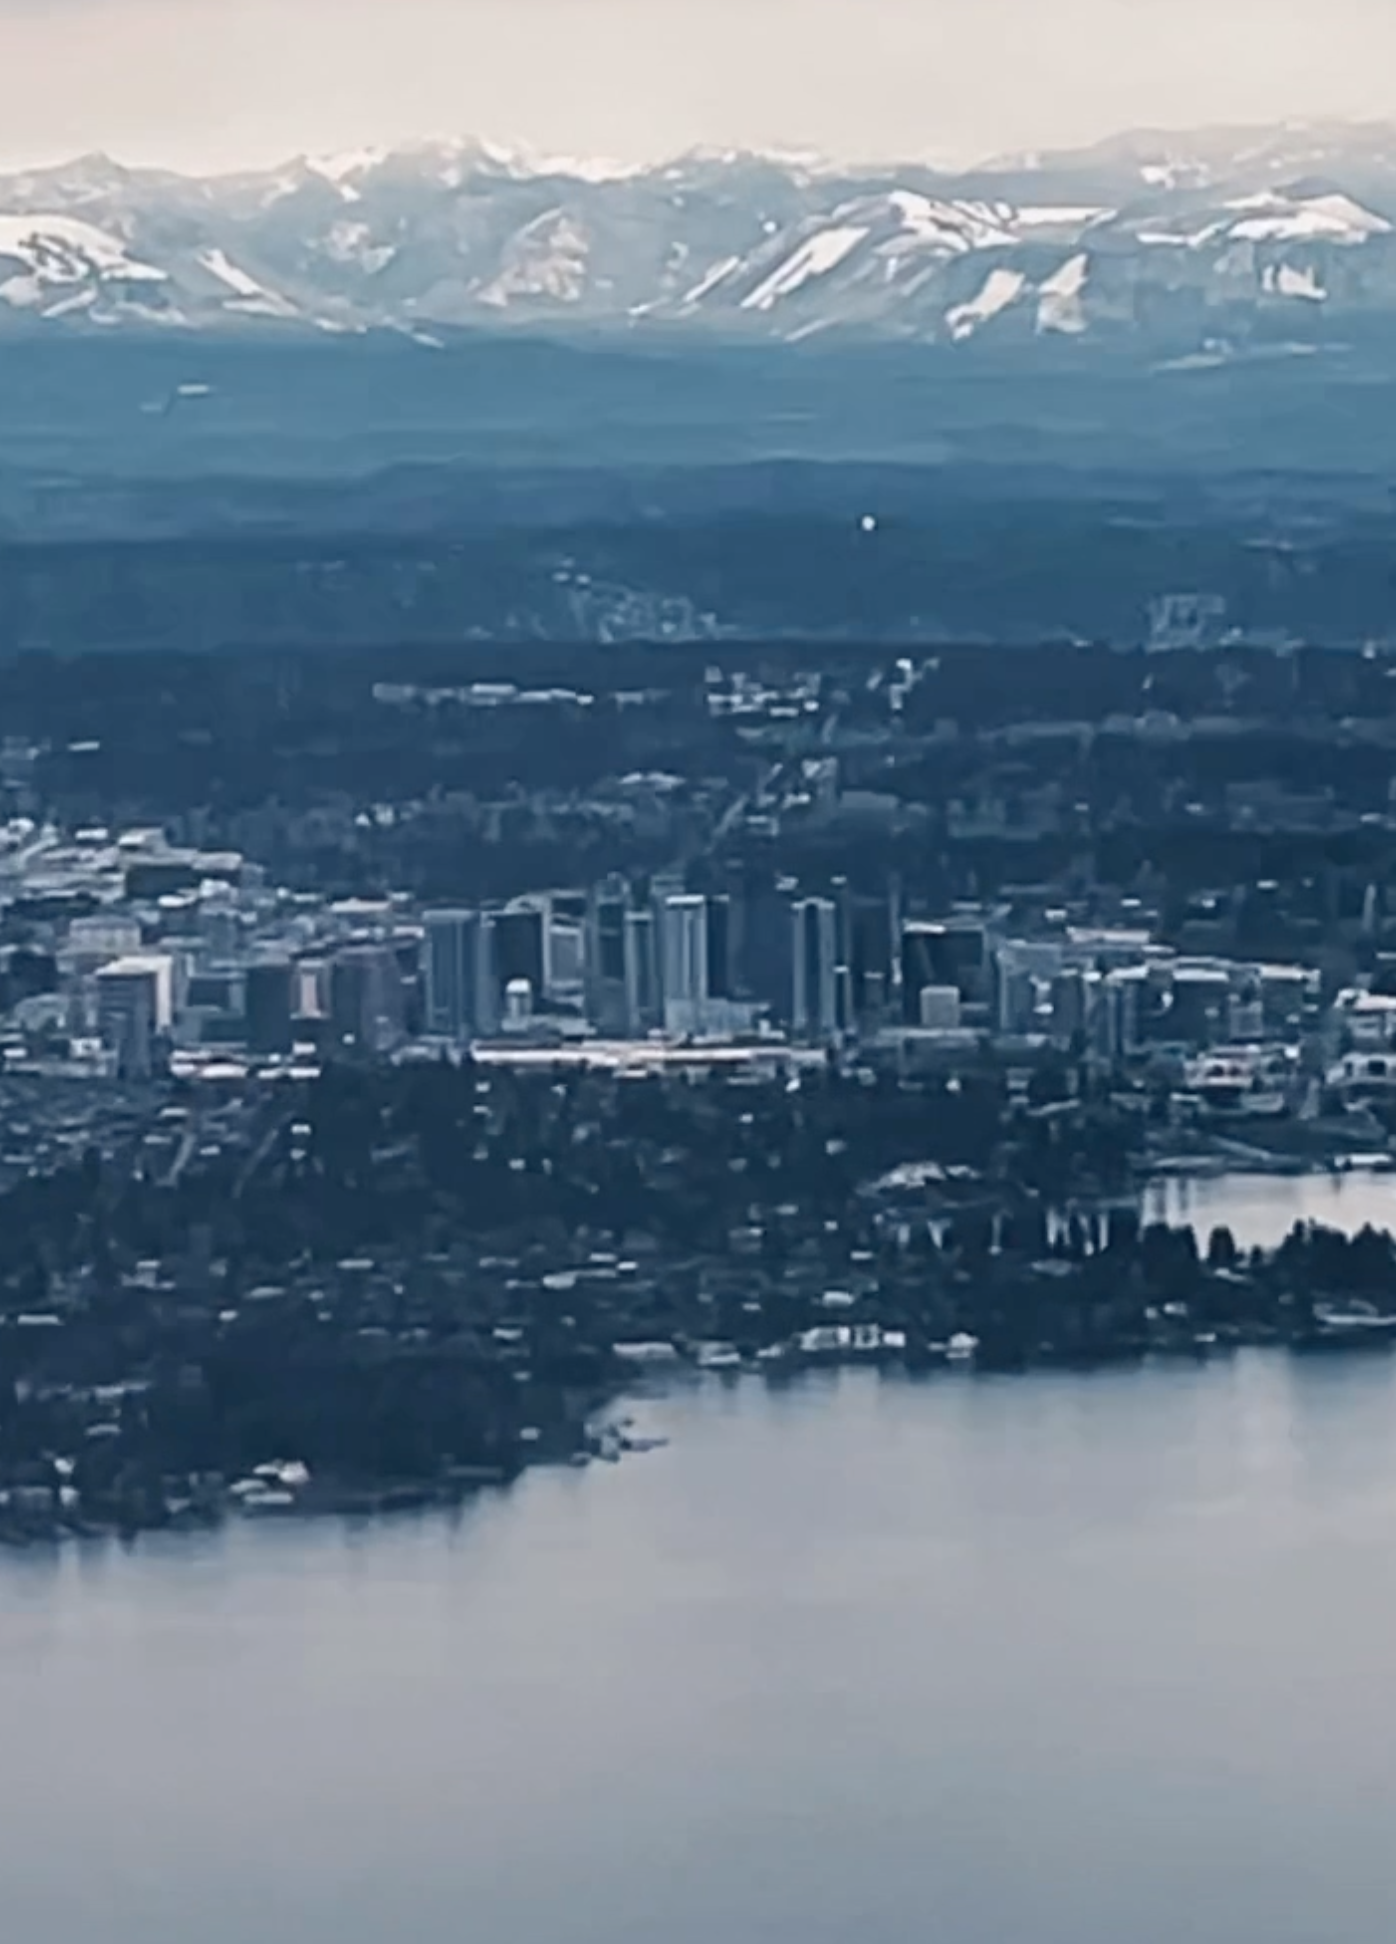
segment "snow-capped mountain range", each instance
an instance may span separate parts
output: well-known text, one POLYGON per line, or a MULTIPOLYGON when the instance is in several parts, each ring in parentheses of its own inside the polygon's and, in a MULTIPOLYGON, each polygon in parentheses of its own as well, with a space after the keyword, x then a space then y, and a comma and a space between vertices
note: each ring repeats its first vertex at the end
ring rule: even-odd
POLYGON ((275 170, 204 179, 122 167, 102 156, 0 179, 0 331, 402 331, 432 343, 461 328, 685 329, 794 342, 834 332, 953 344, 1135 339, 1181 356, 1258 338, 1316 343, 1396 313, 1396 126, 1313 126, 1126 136, 1083 151, 1007 158, 955 175, 919 164, 848 169, 794 156, 696 152, 651 168, 523 156, 475 141, 299 159, 275 170))

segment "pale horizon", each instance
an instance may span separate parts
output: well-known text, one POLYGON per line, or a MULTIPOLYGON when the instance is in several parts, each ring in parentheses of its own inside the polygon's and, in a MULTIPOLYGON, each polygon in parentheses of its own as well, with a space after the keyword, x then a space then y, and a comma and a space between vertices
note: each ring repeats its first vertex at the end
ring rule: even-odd
POLYGON ((568 151, 479 129, 413 131, 371 142, 304 146, 203 164, 94 145, 20 157, 10 156, 0 142, 0 174, 38 174, 98 158, 124 169, 213 178, 260 174, 295 164, 354 164, 418 149, 477 149, 501 161, 541 171, 575 165, 593 181, 619 180, 689 156, 756 157, 817 171, 870 170, 901 164, 967 172, 1033 163, 1053 156, 1087 152, 1105 143, 1156 138, 1163 142, 1276 130, 1354 132, 1389 128, 1396 138, 1396 117, 1286 117, 1271 122, 1243 121, 1115 126, 1084 132, 1074 141, 949 154, 930 151, 841 152, 784 142, 719 144, 703 142, 626 157, 583 148, 568 151))
POLYGON ((209 173, 274 166, 295 156, 479 135, 510 148, 638 165, 698 148, 793 151, 858 162, 917 160, 963 167, 1006 152, 1082 146, 1129 129, 1389 120, 1388 62, 1396 58, 1396 11, 1387 0, 1167 0, 714 0, 223 0, 0 0, 0 63, 11 78, 0 168, 40 168, 100 150, 127 164, 209 173))

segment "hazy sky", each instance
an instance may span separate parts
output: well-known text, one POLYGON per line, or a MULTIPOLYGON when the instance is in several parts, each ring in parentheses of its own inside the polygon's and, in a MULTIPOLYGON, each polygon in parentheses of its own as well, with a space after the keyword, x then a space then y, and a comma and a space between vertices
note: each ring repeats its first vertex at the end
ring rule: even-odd
POLYGON ((1084 140, 1131 125, 1330 116, 1379 117, 1396 109, 1390 77, 1396 54, 1396 0, 0 0, 0 71, 5 78, 0 164, 29 164, 102 147, 127 160, 212 168, 415 136, 480 133, 553 151, 636 159, 702 144, 807 146, 842 156, 920 155, 965 161, 998 150, 1084 140))

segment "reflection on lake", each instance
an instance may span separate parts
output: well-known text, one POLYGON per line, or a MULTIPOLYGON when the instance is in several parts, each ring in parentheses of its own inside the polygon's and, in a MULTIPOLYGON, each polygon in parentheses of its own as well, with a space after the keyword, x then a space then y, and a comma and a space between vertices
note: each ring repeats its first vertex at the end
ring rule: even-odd
POLYGON ((1211 1177, 1172 1177, 1151 1182, 1142 1197, 1145 1220, 1176 1225, 1192 1224, 1203 1248, 1213 1227, 1228 1225, 1241 1247, 1276 1247, 1297 1221, 1315 1223, 1355 1233, 1366 1225, 1396 1233, 1396 1173, 1357 1171, 1285 1177, 1242 1173, 1211 1177))

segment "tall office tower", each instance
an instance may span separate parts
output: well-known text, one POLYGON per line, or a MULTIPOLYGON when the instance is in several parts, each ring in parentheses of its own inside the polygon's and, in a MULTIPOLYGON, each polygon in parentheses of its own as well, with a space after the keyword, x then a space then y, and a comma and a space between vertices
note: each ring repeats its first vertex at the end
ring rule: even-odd
POLYGON ((874 1028, 883 1025, 886 1000, 893 982, 891 941, 888 925, 888 905, 884 897, 857 897, 850 902, 847 954, 840 962, 849 966, 854 1022, 874 1028))
POLYGON ((832 899, 806 898, 792 906, 793 935, 793 1001, 791 1017, 796 1035, 813 1040, 826 1040, 838 1032, 837 945, 837 909, 832 899))
POLYGON ((856 901, 849 880, 842 874, 831 879, 829 894, 835 908, 835 983, 837 1024, 840 1031, 849 1031, 855 1024, 861 989, 854 971, 856 920, 856 901))
POLYGON ((641 1036, 662 1024, 663 1011, 654 915, 647 909, 636 909, 625 913, 624 946, 625 1002, 625 1031, 634 1036, 641 1036))
POLYGON ((132 955, 115 960, 97 973, 97 1025, 102 1042, 117 1058, 119 1071, 125 1077, 144 1078, 153 1071, 156 1034, 171 1023, 168 997, 171 982, 169 958, 132 955))
POLYGON ((625 974, 625 932, 629 901, 621 894, 598 900, 592 914, 594 953, 598 973, 604 981, 623 983, 625 974))
POLYGON ((548 913, 543 905, 519 902, 491 915, 493 935, 493 980, 495 1017, 501 1016, 506 992, 513 980, 525 979, 537 1000, 549 990, 548 941, 548 913))
POLYGON ((420 929, 410 926, 398 926, 388 943, 397 965, 401 1000, 401 1023, 404 1035, 411 1039, 419 1038, 425 1031, 425 984, 424 939, 420 929))
POLYGON ((651 874, 648 886, 648 903, 655 919, 657 940, 662 942, 664 910, 670 899, 687 895, 688 887, 683 869, 671 865, 651 874))
POLYGON ((402 1039, 403 1005, 402 982, 396 957, 389 947, 375 943, 347 946, 337 953, 331 965, 330 1010, 332 1033, 336 1044, 371 1056, 389 1051, 402 1039))
POLYGON ((587 917, 585 962, 587 1013, 592 1022, 604 1032, 625 1032, 628 1028, 630 1008, 627 973, 627 931, 630 914, 627 890, 622 882, 601 887, 591 901, 587 917))
POLYGON ((491 975, 487 952, 488 934, 477 911, 452 908, 428 912, 425 916, 425 1024, 428 1034, 460 1044, 472 1039, 481 1028, 482 997, 491 975))
POLYGON ((671 895, 662 907, 661 950, 665 1031, 676 1037, 685 1037, 705 1031, 709 994, 709 945, 708 900, 700 894, 671 895))
POLYGON ((854 896, 848 879, 841 874, 830 880, 829 897, 835 908, 836 938, 836 959, 838 964, 851 964, 854 923, 854 896))
POLYGON ((796 889, 793 881, 786 880, 763 887, 749 897, 746 908, 744 994, 762 1006, 774 1023, 786 1026, 792 1022, 795 928, 792 916, 796 889))
POLYGON ((586 999, 586 929, 583 922, 560 918, 555 911, 548 932, 547 970, 548 982, 548 998, 574 1005, 586 999))
POLYGON ((886 904, 887 950, 889 965, 889 980, 886 993, 888 1012, 898 1016, 901 1012, 901 941, 903 925, 903 888, 900 872, 893 872, 888 879, 886 904))
POLYGON ((480 1037, 491 1038, 499 1032, 504 1010, 504 989, 499 982, 495 938, 497 913, 481 912, 479 920, 479 935, 476 960, 477 968, 475 1030, 480 1037))
POLYGON ((253 1053, 272 1054, 289 1052, 292 1044, 293 990, 293 970, 290 960, 254 962, 246 970, 244 1005, 247 1045, 253 1053))
POLYGON ((740 861, 728 861, 722 872, 722 894, 728 906, 728 954, 731 994, 734 999, 751 1000, 756 996, 750 979, 749 908, 754 887, 750 869, 740 861))
POLYGON ((735 984, 732 942, 732 907, 729 897, 725 896, 707 896, 706 956, 707 960, 707 998, 729 1000, 735 997, 735 984))

